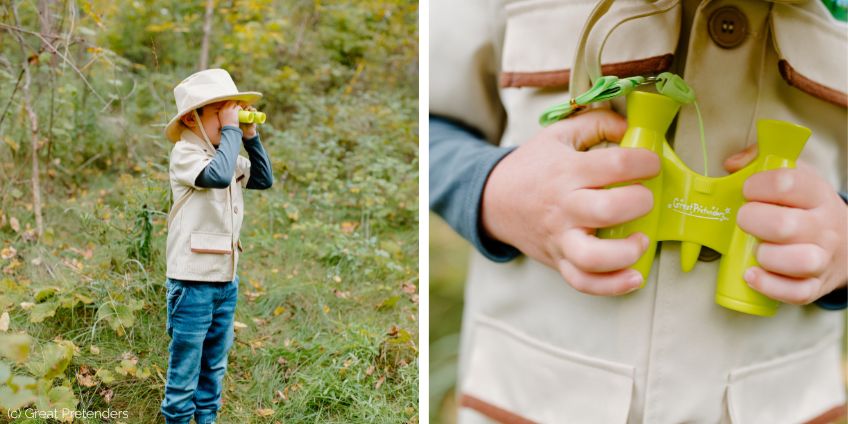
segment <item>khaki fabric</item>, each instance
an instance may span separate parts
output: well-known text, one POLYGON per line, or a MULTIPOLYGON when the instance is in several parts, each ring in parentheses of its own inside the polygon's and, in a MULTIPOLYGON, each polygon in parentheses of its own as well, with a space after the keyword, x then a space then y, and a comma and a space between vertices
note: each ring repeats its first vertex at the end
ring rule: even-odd
MULTIPOLYGON (((474 252, 467 281, 460 362, 459 394, 475 401, 460 410, 461 423, 511 421, 519 422, 738 423, 796 423, 810 420, 845 402, 844 371, 839 357, 846 314, 809 306, 783 305, 773 318, 756 317, 724 309, 713 301, 719 261, 698 263, 688 274, 681 271, 679 242, 663 242, 645 287, 627 296, 597 297, 576 292, 558 273, 524 256, 506 264, 495 264, 474 252)), ((848 26, 833 19, 819 1, 657 1, 664 11, 629 20, 627 11, 654 7, 645 1, 617 0, 587 36, 585 57, 601 57, 600 70, 669 70, 679 73, 696 90, 706 129, 710 176, 723 176, 722 160, 756 142, 756 120, 765 118, 786 120, 812 128, 813 134, 801 156, 838 190, 846 190, 847 115, 838 98, 845 93, 848 26), (739 8, 748 20, 746 40, 735 49, 721 49, 710 37, 707 25, 712 12, 727 4, 739 8), (787 81, 786 63, 802 77, 802 83, 787 81), (669 55, 674 59, 665 63, 654 60, 669 55)), ((504 146, 520 145, 541 130, 536 119, 546 107, 566 100, 573 75, 575 60, 584 25, 596 5, 594 1, 520 0, 467 0, 463 2, 431 1, 430 111, 480 128, 491 142, 504 146)), ((696 172, 704 172, 694 108, 684 106, 669 138, 680 158, 696 172)), ((626 115, 622 99, 605 106, 626 115)))
POLYGON ((229 187, 222 189, 206 189, 195 186, 196 178, 214 157, 215 151, 213 146, 190 131, 185 129, 171 151, 169 174, 174 203, 169 220, 166 257, 168 278, 195 281, 225 282, 234 280, 240 251, 239 237, 244 211, 242 191, 250 177, 250 161, 241 155, 237 159, 237 168, 229 187))

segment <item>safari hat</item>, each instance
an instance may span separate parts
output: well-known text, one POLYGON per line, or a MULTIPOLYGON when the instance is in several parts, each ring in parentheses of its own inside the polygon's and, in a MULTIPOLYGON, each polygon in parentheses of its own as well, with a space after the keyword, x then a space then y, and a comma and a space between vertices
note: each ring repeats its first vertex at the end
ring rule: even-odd
POLYGON ((170 120, 165 129, 165 135, 172 142, 179 142, 181 131, 180 117, 186 113, 209 104, 226 100, 233 100, 245 102, 251 104, 259 100, 263 95, 258 92, 239 92, 229 73, 223 69, 208 69, 191 75, 178 84, 174 89, 174 95, 178 113, 170 120))

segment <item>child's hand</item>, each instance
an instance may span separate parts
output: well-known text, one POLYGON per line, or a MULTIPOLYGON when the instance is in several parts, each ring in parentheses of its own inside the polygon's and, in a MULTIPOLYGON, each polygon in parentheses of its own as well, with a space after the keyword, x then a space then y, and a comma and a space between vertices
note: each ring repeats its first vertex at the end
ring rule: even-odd
MULTIPOLYGON (((848 208, 833 188, 810 167, 800 162, 797 168, 773 170, 752 175, 745 183, 743 193, 748 202, 738 211, 737 222, 741 229, 763 240, 756 251, 760 267, 753 267, 746 271, 744 278, 751 287, 771 298, 792 304, 808 304, 844 285, 848 280, 848 208)), ((727 159, 725 169, 734 173, 756 157, 757 150, 755 145, 727 159)))
MULTIPOLYGON (((256 126, 255 122, 250 124, 240 124, 240 128, 242 129, 243 133, 243 139, 248 139, 252 138, 256 136, 256 126)), ((255 107, 251 106, 246 106, 248 107, 244 107, 244 110, 251 111, 256 111, 255 107)))
POLYGON ((235 101, 226 101, 224 105, 219 109, 218 113, 221 126, 239 126, 238 111, 241 110, 241 106, 235 101))
POLYGON ((505 157, 493 170, 484 188, 481 211, 482 228, 491 237, 514 246, 527 255, 555 269, 578 291, 598 295, 619 295, 638 288, 643 280, 639 272, 629 269, 641 256, 648 245, 648 239, 644 234, 636 233, 625 239, 603 240, 594 236, 595 229, 607 227, 633 220, 649 212, 653 204, 652 192, 638 184, 609 189, 603 188, 611 184, 653 177, 661 170, 658 155, 647 150, 614 148, 584 151, 602 141, 619 141, 626 130, 626 122, 620 115, 608 110, 599 110, 578 115, 545 128, 532 139, 505 157))

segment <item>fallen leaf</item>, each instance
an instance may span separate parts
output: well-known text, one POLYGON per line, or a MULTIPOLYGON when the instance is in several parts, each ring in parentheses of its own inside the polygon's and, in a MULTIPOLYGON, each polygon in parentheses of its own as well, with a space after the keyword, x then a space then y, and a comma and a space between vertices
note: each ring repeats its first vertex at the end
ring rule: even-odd
POLYGON ((338 298, 346 298, 350 297, 350 292, 348 291, 341 291, 337 289, 334 289, 334 295, 338 298))
POLYGON ((387 310, 393 308, 397 303, 400 299, 400 296, 391 296, 378 305, 376 307, 377 310, 387 310))
POLYGON ((410 283, 404 283, 402 287, 402 291, 408 294, 412 294, 416 293, 417 289, 417 285, 410 283))
POLYGON ((110 388, 106 388, 102 390, 101 389, 100 394, 104 399, 107 404, 110 403, 112 398, 114 394, 113 390, 110 388))
POLYGON ((341 223, 341 229, 344 234, 348 234, 348 235, 354 232, 358 226, 358 222, 350 221, 345 221, 341 223))
POLYGON ((13 217, 11 217, 9 221, 9 224, 12 229, 17 233, 21 232, 20 231, 20 224, 17 218, 13 217))
POLYGON ((90 347, 89 349, 91 354, 95 355, 99 355, 100 353, 100 348, 94 345, 90 345, 90 347))
POLYGON ((0 331, 4 332, 8 331, 10 323, 10 317, 8 313, 9 312, 3 312, 3 313, 0 317, 0 331))
POLYGON ((338 276, 334 276, 333 279, 336 283, 341 283, 342 280, 340 276, 336 275, 338 276))
POLYGON ((379 389, 381 387, 385 380, 385 376, 381 376, 377 381, 375 384, 375 389, 379 389))
POLYGON ((94 376, 89 367, 85 366, 81 366, 79 370, 75 374, 76 378, 80 385, 87 387, 92 387, 97 384, 95 380, 94 376))
POLYGON ((368 367, 365 374, 369 376, 373 374, 375 370, 375 366, 373 365, 372 365, 368 367))
POLYGON ((285 312, 285 307, 281 306, 279 306, 274 309, 273 314, 274 316, 278 316, 285 312))
POLYGON ((0 250, 0 258, 7 260, 12 258, 16 256, 17 252, 15 248, 11 246, 8 246, 0 250))
POLYGON ((238 330, 247 328, 248 326, 242 322, 234 321, 233 326, 234 324, 234 329, 238 330))
POLYGON ((275 410, 270 408, 262 408, 256 410, 256 414, 262 417, 272 416, 275 412, 275 410))

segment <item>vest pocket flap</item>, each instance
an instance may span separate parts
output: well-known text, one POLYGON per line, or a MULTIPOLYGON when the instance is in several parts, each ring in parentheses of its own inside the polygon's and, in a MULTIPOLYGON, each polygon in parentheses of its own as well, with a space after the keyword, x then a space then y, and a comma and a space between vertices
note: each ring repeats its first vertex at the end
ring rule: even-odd
MULTIPOLYGON (((525 0, 506 5, 507 20, 505 29, 500 82, 501 87, 563 87, 568 85, 571 71, 581 31, 594 6, 594 2, 549 0, 525 0)), ((675 6, 671 11, 628 21, 613 29, 596 28, 597 31, 611 31, 602 55, 602 71, 606 75, 628 76, 657 73, 669 69, 679 36, 680 24, 680 8, 675 6)), ((633 0, 615 2, 609 14, 641 3, 633 0)))
POLYGON ((840 361, 839 344, 831 336, 816 346, 766 362, 733 370, 730 374, 727 393, 729 414, 733 423, 797 423, 808 422, 843 405, 845 401, 844 387, 839 374, 832 372, 833 364, 840 361))
POLYGON ((828 11, 818 1, 810 4, 819 8, 820 14, 813 13, 816 9, 807 10, 798 6, 775 3, 771 12, 772 31, 775 48, 780 56, 779 65, 780 74, 788 84, 806 93, 839 106, 848 107, 848 48, 848 25, 831 18, 828 11))
POLYGON ((473 347, 463 380, 461 404, 493 419, 503 422, 536 422, 540 423, 575 422, 624 423, 628 416, 634 382, 634 367, 573 353, 532 338, 502 323, 486 318, 476 320, 473 332, 473 347))
POLYGON ((192 252, 197 253, 226 254, 232 254, 232 235, 228 233, 193 232, 190 234, 190 248, 192 252))

